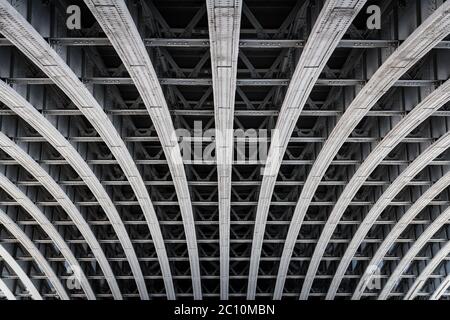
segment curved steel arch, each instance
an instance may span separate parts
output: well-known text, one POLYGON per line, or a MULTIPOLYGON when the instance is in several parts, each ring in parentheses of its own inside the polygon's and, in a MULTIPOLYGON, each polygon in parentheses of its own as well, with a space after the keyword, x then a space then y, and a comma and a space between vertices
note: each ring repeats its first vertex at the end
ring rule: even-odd
POLYGON ((4 134, 0 131, 0 148, 30 173, 55 199, 73 221, 80 232, 87 242, 93 254, 98 261, 112 292, 113 296, 117 299, 121 299, 122 297, 115 277, 104 253, 97 239, 88 224, 79 211, 66 194, 50 175, 26 152, 17 145, 4 134))
POLYGON ((247 294, 247 299, 254 299, 255 296, 261 249, 263 244, 265 228, 273 192, 280 167, 289 141, 298 119, 313 87, 326 63, 353 20, 367 0, 327 0, 315 24, 298 63, 289 86, 278 117, 274 134, 266 161, 258 202, 253 238, 247 294))
MULTIPOLYGON (((420 275, 416 279, 404 298, 404 300, 413 300, 417 294, 423 286, 428 278, 439 265, 450 253, 450 241, 448 241, 437 253, 423 270, 420 275)), ((444 282, 445 284, 445 279, 444 282)))
POLYGON ((450 285, 450 275, 448 275, 441 283, 439 286, 430 297, 430 300, 439 300, 444 293, 446 292, 450 285))
MULTIPOLYGON (((42 70, 69 98, 79 109, 100 135, 118 162, 129 182, 134 192, 146 219, 154 244, 158 256, 168 298, 175 299, 175 292, 167 253, 158 220, 151 200, 141 175, 132 157, 123 140, 102 108, 93 96, 63 60, 49 45, 35 29, 5 0, 0 0, 0 32, 42 70)), ((149 297, 145 283, 138 282, 137 286, 141 299, 148 299, 149 297)))
MULTIPOLYGON (((405 41, 386 61, 375 73, 370 80, 362 89, 347 109, 329 136, 315 161, 313 166, 304 185, 290 225, 279 268, 274 296, 276 299, 281 297, 291 256, 306 213, 316 189, 330 164, 342 145, 353 130, 374 105, 401 76, 450 32, 450 2, 445 2, 408 37, 405 41)), ((319 264, 315 260, 310 263, 300 295, 300 299, 307 299, 319 264)), ((316 250, 323 251, 326 247, 326 242, 320 248, 316 246, 316 250)))
MULTIPOLYGON (((322 258, 328 242, 331 238, 335 229, 346 209, 358 191, 370 175, 390 152, 412 131, 446 103, 450 100, 450 79, 430 94, 420 103, 390 131, 368 156, 357 170, 341 194, 328 219, 320 237, 311 261, 311 265, 317 268, 322 258)), ((333 299, 337 290, 336 285, 338 286, 343 278, 339 278, 331 284, 327 298, 333 299)))
MULTIPOLYGON (((330 297, 336 293, 339 284, 337 283, 343 276, 354 255, 367 234, 370 230, 378 218, 395 197, 409 182, 438 156, 448 148, 450 147, 450 132, 448 132, 419 155, 391 184, 381 196, 366 216, 358 229, 354 235, 338 267, 329 290, 327 297, 330 297)), ((436 186, 442 186, 440 184, 436 186)), ((408 213, 413 214, 413 212, 408 213)))
POLYGON ((29 277, 22 268, 17 262, 11 254, 0 244, 0 255, 3 259, 11 268, 15 272, 17 276, 21 281, 24 286, 34 300, 43 300, 41 295, 29 277))
POLYGON ((216 154, 219 201, 219 231, 220 253, 220 293, 221 299, 228 299, 229 289, 229 264, 230 228, 231 187, 234 146, 233 139, 234 107, 236 88, 237 70, 239 46, 240 26, 242 7, 242 0, 230 0, 226 1, 206 0, 207 5, 213 85, 214 107, 216 134, 216 154))
MULTIPOLYGON (((450 185, 450 172, 448 172, 428 189, 408 210, 395 225, 378 248, 360 280, 353 294, 352 299, 359 299, 363 293, 368 282, 372 276, 374 268, 378 267, 389 250, 397 239, 420 212, 436 197, 447 187, 450 185)), ((342 271, 339 276, 335 276, 332 283, 333 289, 330 287, 327 297, 328 299, 332 299, 336 293, 343 276, 342 271)), ((349 264, 342 266, 345 267, 344 273, 349 264)))
POLYGON ((87 297, 90 300, 95 300, 96 298, 91 286, 84 272, 67 244, 53 225, 37 206, 16 186, 5 176, 0 173, 0 187, 7 193, 30 214, 30 216, 37 221, 44 231, 55 244, 70 265, 81 271, 75 275, 87 297))
POLYGON ((120 57, 140 94, 154 125, 163 149, 175 188, 184 226, 190 263, 194 299, 202 299, 201 278, 194 217, 188 184, 177 136, 175 130, 163 92, 145 46, 124 1, 112 0, 85 0, 85 2, 109 39, 120 57))
POLYGON ((0 291, 4 296, 7 300, 17 300, 14 294, 13 293, 4 281, 0 277, 0 291))
MULTIPOLYGON (((400 277, 406 270, 415 256, 418 254, 423 247, 441 227, 447 223, 450 218, 450 207, 449 207, 435 219, 413 244, 413 245, 403 257, 402 259, 390 276, 387 282, 383 288, 379 296, 378 295, 378 300, 383 300, 387 298, 392 290, 396 287, 400 277)), ((450 242, 443 248, 447 248, 449 251, 450 242)), ((421 284, 419 282, 414 284, 421 284)))
POLYGON ((86 184, 96 198, 103 209, 117 235, 137 282, 145 282, 137 257, 128 234, 121 218, 117 210, 108 194, 92 170, 86 162, 76 150, 54 126, 24 98, 12 88, 2 81, 0 81, 0 100, 40 134, 63 156, 86 184))
MULTIPOLYGON (((62 285, 59 279, 46 259, 35 245, 30 239, 14 221, 2 210, 0 210, 0 223, 4 225, 13 236, 17 239, 33 258, 37 265, 46 276, 62 300, 69 300, 69 297, 66 291, 62 285)), ((34 297, 36 299, 42 300, 42 297, 29 278, 26 274, 19 266, 12 257, 8 263, 13 268, 16 274, 34 297), (10 263, 10 262, 18 265, 14 268, 10 263)), ((0 245, 1 249, 6 250, 0 245)), ((0 251, 1 256, 1 250, 0 251)))
MULTIPOLYGON (((429 147, 404 170, 391 184, 381 196, 366 216, 354 236, 342 258, 334 277, 326 298, 331 298, 336 292, 339 285, 338 281, 343 277, 354 255, 377 219, 395 197, 412 179, 432 161, 443 152, 450 147, 450 133, 448 132, 437 141, 429 147)), ((431 199, 428 198, 444 187, 448 180, 448 175, 446 175, 436 183, 434 188, 430 188, 419 200, 423 202, 416 202, 400 220, 402 223, 411 219, 422 210, 431 199)), ((384 250, 389 250, 393 240, 388 236, 382 246, 384 250)), ((353 298, 356 300, 365 288, 356 288, 353 298)), ((401 224, 394 230, 401 233, 401 228, 406 228, 407 225, 401 224)), ((371 277, 370 272, 362 277, 371 277)), ((365 279, 361 284, 364 286, 365 279)))

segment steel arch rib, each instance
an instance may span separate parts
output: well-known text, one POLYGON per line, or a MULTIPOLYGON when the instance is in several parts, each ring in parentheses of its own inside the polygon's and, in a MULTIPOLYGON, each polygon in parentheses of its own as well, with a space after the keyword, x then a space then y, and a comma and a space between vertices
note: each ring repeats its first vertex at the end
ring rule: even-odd
MULTIPOLYGON (((175 299, 175 292, 168 258, 158 220, 151 200, 140 173, 127 147, 112 123, 102 108, 86 87, 80 81, 75 74, 34 28, 5 0, 0 0, 0 32, 31 60, 62 90, 79 109, 100 135, 118 162, 129 182, 134 192, 146 219, 154 244, 158 256, 168 299, 175 299)), ((138 288, 141 299, 149 299, 148 293, 145 283, 137 283, 138 288)))
POLYGON ((284 154, 297 121, 313 87, 326 63, 353 20, 365 3, 365 0, 327 0, 315 24, 298 63, 289 86, 278 117, 273 138, 269 150, 263 175, 263 179, 259 195, 253 238, 248 284, 247 299, 255 299, 257 280, 261 250, 263 245, 265 228, 271 200, 277 177, 284 154))
POLYGON ((439 286, 433 293, 430 297, 430 300, 439 300, 445 292, 446 292, 450 285, 450 275, 448 275, 442 282, 439 286))
MULTIPOLYGON (((329 217, 318 242, 311 261, 311 264, 316 270, 322 258, 326 247, 333 234, 335 229, 346 209, 358 191, 370 175, 390 152, 412 131, 442 106, 450 100, 450 79, 430 94, 419 104, 388 133, 369 155, 355 173, 340 196, 329 217)), ((342 278, 338 278, 331 284, 327 298, 332 299, 336 292, 342 278)))
POLYGON ((88 224, 79 211, 59 185, 55 181, 33 158, 4 134, 0 131, 0 148, 7 154, 16 161, 24 168, 54 197, 57 202, 74 222, 82 235, 86 240, 93 254, 98 261, 112 292, 113 296, 117 299, 121 299, 122 297, 114 275, 105 255, 97 239, 88 224))
MULTIPOLYGON (((426 281, 443 260, 449 255, 450 251, 450 241, 448 241, 438 252, 427 265, 423 270, 419 276, 417 277, 405 296, 404 295, 404 300, 413 300, 418 293, 426 282, 426 281)), ((445 284, 445 279, 444 282, 445 284)))
MULTIPOLYGON (((346 139, 357 125, 389 88, 410 68, 450 32, 450 17, 449 13, 450 3, 446 1, 420 26, 405 41, 386 61, 375 73, 352 102, 331 133, 315 161, 304 185, 291 222, 281 258, 274 295, 277 300, 281 297, 291 256, 306 213, 316 190, 322 178, 333 159, 346 139)), ((318 262, 315 261, 309 265, 307 274, 301 290, 300 299, 307 299, 318 268, 318 262)), ((321 251, 326 248, 315 248, 321 251)))
POLYGON ((173 181, 182 217, 185 232, 190 264, 194 299, 202 299, 201 278, 194 217, 188 184, 177 136, 161 86, 141 37, 124 1, 120 0, 84 0, 114 47, 128 71, 148 111, 161 143, 173 181))
MULTIPOLYGON (((450 133, 447 133, 429 147, 406 168, 395 180, 381 196, 366 216, 353 237, 339 265, 334 277, 327 296, 329 299, 337 290, 338 285, 337 281, 342 278, 354 255, 367 234, 378 218, 395 197, 409 182, 438 156, 448 148, 450 147, 450 133)), ((417 206, 410 207, 414 210, 420 209, 419 203, 417 206)), ((443 182, 440 181, 436 188, 440 187, 443 182)), ((407 213, 413 215, 416 211, 411 211, 407 213)), ((424 195, 429 196, 429 192, 424 195)), ((409 215, 404 218, 408 219, 409 215)), ((437 189, 431 189, 435 191, 437 189)))
POLYGON ((0 291, 7 300, 17 300, 14 294, 13 293, 4 281, 0 277, 0 291))
MULTIPOLYGON (((420 251, 423 247, 441 227, 447 223, 450 218, 450 208, 447 208, 444 212, 439 215, 427 228, 414 243, 413 245, 403 257, 402 259, 390 276, 387 282, 383 288, 378 298, 379 300, 383 300, 387 298, 392 290, 396 287, 401 275, 405 272, 407 268, 410 264, 413 259, 420 251)), ((442 248, 449 250, 450 244, 449 242, 442 248)), ((412 294, 409 291, 408 294, 412 294)), ((414 283, 417 285, 418 283, 414 283)))
MULTIPOLYGON (((0 222, 22 245, 29 253, 35 261, 37 265, 46 276, 58 295, 63 300, 68 300, 69 296, 61 283, 59 279, 46 259, 35 245, 30 239, 14 221, 2 210, 0 210, 0 222)), ((42 297, 29 278, 13 258, 10 256, 7 261, 7 262, 13 269, 16 274, 25 286, 30 292, 33 298, 37 300, 42 300, 42 297), (16 266, 12 266, 15 262, 16 266)), ((0 244, 0 255, 2 255, 2 251, 8 253, 0 244)))
MULTIPOLYGON (((353 294, 352 299, 355 300, 360 298, 363 293, 368 282, 372 276, 376 267, 377 269, 384 257, 395 242, 407 227, 424 208, 447 187, 450 185, 450 172, 448 172, 428 189, 408 210, 394 226, 375 253, 359 282, 353 294)), ((336 273, 329 291, 327 295, 327 299, 332 299, 335 295, 344 274, 354 254, 350 252, 346 257, 344 254, 345 262, 342 258, 342 265, 338 268, 340 274, 336 273)), ((378 216, 383 211, 386 206, 385 204, 377 211, 378 216)), ((378 207, 376 204, 374 207, 378 207)))
POLYGON ((11 254, 0 244, 0 256, 11 268, 15 273, 31 296, 35 300, 43 300, 41 295, 29 277, 22 268, 17 262, 11 254))
POLYGON ((0 173, 0 187, 7 193, 33 217, 37 221, 44 231, 50 238, 67 261, 73 268, 72 270, 78 269, 80 272, 75 275, 87 297, 90 300, 95 300, 96 298, 91 286, 84 272, 67 244, 57 230, 42 212, 26 195, 5 176, 0 173))
POLYGON ((220 253, 220 296, 223 300, 228 299, 229 289, 229 264, 230 230, 231 184, 232 176, 232 166, 234 146, 233 141, 234 106, 235 100, 239 43, 242 4, 242 0, 230 0, 226 1, 214 0, 206 0, 207 8, 209 31, 212 70, 216 140, 216 152, 219 204, 219 231, 220 253))
MULTIPOLYGON (((137 282, 144 282, 144 278, 135 252, 128 234, 121 218, 117 210, 108 194, 90 167, 77 151, 57 129, 39 112, 25 99, 18 93, 4 82, 0 80, 0 100, 20 117, 36 130, 40 134, 63 156, 86 184, 96 198, 103 209, 117 235, 137 282)), ((118 294, 117 298, 120 298, 118 294)))

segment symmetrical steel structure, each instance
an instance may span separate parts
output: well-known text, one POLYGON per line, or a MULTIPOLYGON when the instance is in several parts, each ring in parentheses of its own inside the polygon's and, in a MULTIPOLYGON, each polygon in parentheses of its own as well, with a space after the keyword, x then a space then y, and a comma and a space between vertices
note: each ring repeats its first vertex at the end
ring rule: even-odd
POLYGON ((404 1, 396 0, 51 0, 44 1, 0 0, 0 299, 205 299, 209 298, 274 299, 448 299, 450 295, 450 149, 450 1, 438 0, 404 1))

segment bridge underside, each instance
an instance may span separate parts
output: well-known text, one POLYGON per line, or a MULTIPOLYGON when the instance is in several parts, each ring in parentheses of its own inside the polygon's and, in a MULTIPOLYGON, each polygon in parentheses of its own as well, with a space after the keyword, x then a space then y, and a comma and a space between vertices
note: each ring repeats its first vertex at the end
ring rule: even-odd
MULTIPOLYGON (((232 166, 229 220, 229 273, 221 273, 219 196, 218 167, 214 159, 204 159, 214 139, 215 111, 213 83, 207 6, 204 0, 129 0, 126 4, 149 55, 163 91, 175 130, 182 133, 192 146, 192 152, 183 149, 185 177, 188 183, 197 243, 202 299, 221 298, 221 284, 228 282, 228 297, 246 299, 256 215, 270 137, 291 81, 292 76, 316 21, 326 0, 244 0, 240 14, 240 33, 234 112, 234 157, 232 166), (252 156, 255 141, 249 139, 240 147, 239 128, 244 134, 257 136, 258 154, 252 156)), ((194 299, 191 258, 173 176, 157 130, 127 68, 90 10, 82 0, 65 1, 53 0, 37 1, 17 0, 11 5, 27 20, 61 57, 97 100, 124 141, 140 172, 157 216, 168 259, 176 298, 194 299), (68 5, 81 7, 81 30, 69 30, 66 25, 68 5)), ((376 71, 389 57, 444 1, 369 0, 355 18, 323 69, 297 121, 280 166, 268 214, 260 257, 255 298, 273 298, 282 253, 296 205, 314 162, 340 117, 376 71), (368 5, 381 7, 381 29, 367 29, 368 5)), ((60 131, 95 173, 118 211, 136 253, 149 296, 154 299, 168 299, 167 288, 161 269, 161 262, 136 192, 107 144, 71 99, 32 61, 6 37, 0 39, 0 78, 21 95, 60 131)), ((321 180, 307 211, 290 260, 282 295, 282 299, 298 299, 316 246, 336 202, 358 168, 382 139, 418 104, 447 80, 450 73, 450 40, 447 36, 387 90, 347 138, 321 180)), ((87 222, 105 254, 124 300, 141 298, 128 258, 104 209, 80 175, 52 144, 7 105, 0 103, 0 130, 44 168, 65 192, 87 222)), ((445 104, 411 131, 371 173, 345 210, 325 248, 309 294, 310 299, 325 299, 339 264, 351 240, 368 213, 391 183, 425 150, 448 131, 450 126, 450 104, 445 104)), ((113 293, 96 256, 75 223, 50 192, 0 145, 0 171, 32 200, 57 230, 78 261, 97 299, 114 299, 113 293)), ((450 169, 450 150, 444 149, 399 192, 378 218, 359 247, 340 283, 335 299, 350 299, 375 253, 391 230, 417 199, 450 169)), ((74 272, 64 256, 37 220, 4 189, 0 189, 0 207, 27 235, 47 260, 71 299, 87 299, 86 292, 74 283, 74 272)), ((375 281, 361 294, 361 299, 375 299, 404 256, 430 224, 450 206, 450 189, 446 187, 405 228, 384 257, 375 281)), ((17 261, 44 299, 58 299, 59 295, 28 249, 10 231, 7 226, 0 223, 0 243, 17 261)), ((388 298, 403 299, 423 270, 450 239, 450 226, 445 222, 402 273, 388 298)), ((32 299, 30 291, 4 258, 0 258, 0 299, 10 298, 7 287, 17 299, 32 299)), ((450 273, 450 255, 441 261, 416 295, 417 299, 429 299, 450 273)), ((450 291, 444 291, 440 298, 449 299, 450 291)))

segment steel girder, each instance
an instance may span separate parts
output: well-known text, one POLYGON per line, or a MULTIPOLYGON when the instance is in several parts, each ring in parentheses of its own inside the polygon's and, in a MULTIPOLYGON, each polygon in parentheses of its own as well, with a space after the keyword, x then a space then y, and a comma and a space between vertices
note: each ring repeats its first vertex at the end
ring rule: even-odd
POLYGON ((85 274, 69 247, 57 230, 43 213, 27 196, 4 175, 0 173, 0 187, 4 190, 19 204, 29 213, 48 235, 55 245, 65 258, 73 270, 77 270, 76 278, 89 300, 95 300, 95 295, 92 288, 89 283, 85 274))
MULTIPOLYGON (((177 194, 178 202, 183 219, 184 226, 189 254, 192 279, 192 286, 195 299, 202 299, 200 268, 198 258, 197 240, 191 201, 188 185, 178 141, 165 98, 154 69, 135 24, 126 6, 123 1, 94 1, 86 0, 87 5, 101 26, 121 58, 132 78, 149 113, 165 154, 177 194)), ((173 292, 169 295, 173 297, 173 292)))
MULTIPOLYGON (((36 246, 31 240, 13 220, 4 212, 0 209, 0 221, 7 229, 26 249, 33 258, 43 273, 47 276, 48 280, 62 300, 68 300, 69 296, 66 291, 61 282, 46 259, 36 246)), ((12 268, 21 281, 34 299, 42 300, 42 296, 41 295, 26 273, 22 269, 16 261, 7 251, 4 247, 0 245, 0 254, 12 268)))
MULTIPOLYGON (((9 252, 0 244, 0 257, 7 263, 20 279, 27 291, 29 291, 31 297, 35 300, 42 300, 42 297, 38 290, 33 283, 29 277, 26 273, 9 252)), ((6 295, 10 295, 10 290, 8 294, 7 286, 5 289, 6 295)))
MULTIPOLYGON (((357 125, 364 116, 387 91, 392 84, 450 32, 450 19, 448 12, 450 4, 446 2, 437 9, 435 13, 426 20, 389 58, 376 72, 353 101, 335 127, 325 143, 308 176, 293 217, 280 263, 279 276, 274 297, 281 297, 282 289, 293 248, 292 244, 298 236, 306 211, 318 185, 330 163, 343 144, 345 139, 357 125)), ((303 285, 300 299, 306 299, 309 294, 319 262, 315 260, 309 265, 308 275, 303 285)), ((326 243, 315 249, 319 252, 325 249, 326 243)))
MULTIPOLYGON (((147 220, 150 231, 155 243, 155 247, 161 259, 160 266, 164 275, 167 295, 171 300, 175 297, 170 268, 167 258, 167 254, 159 225, 153 206, 138 169, 135 164, 133 159, 123 141, 104 111, 89 91, 79 80, 74 73, 38 33, 8 2, 5 0, 0 2, 0 32, 4 35, 45 73, 63 90, 75 105, 79 108, 100 134, 116 158, 128 179, 135 193, 147 220)), ((148 292, 144 282, 138 282, 137 285, 142 299, 149 299, 148 292)))
POLYGON ((220 249, 221 299, 228 299, 229 289, 229 268, 230 224, 232 167, 234 150, 233 135, 234 112, 239 42, 239 36, 241 19, 242 1, 238 0, 223 1, 207 0, 207 8, 210 40, 214 103, 216 136, 215 143, 218 181, 220 249))
MULTIPOLYGON (((407 293, 404 298, 404 300, 411 300, 415 298, 425 283, 433 272, 443 260, 447 257, 450 252, 450 242, 447 242, 439 251, 427 265, 422 271, 420 275, 416 279, 407 293)), ((431 296, 435 296, 445 289, 443 287, 436 289, 436 293, 431 296)), ((409 250, 417 251, 415 245, 409 250)), ((444 279, 443 284, 447 281, 444 279)), ((420 246, 418 242, 416 246, 420 246)))
POLYGON ((0 293, 3 294, 4 298, 5 298, 8 300, 16 300, 16 298, 15 296, 10 289, 6 283, 3 279, 0 279, 0 293))
MULTIPOLYGON (((87 163, 75 149, 49 121, 31 105, 15 91, 3 82, 0 82, 0 100, 30 125, 60 153, 76 171, 93 193, 109 219, 120 241, 131 267, 135 272, 137 282, 143 282, 143 276, 134 250, 129 237, 118 212, 106 191, 87 163)), ((93 297, 90 292, 89 297, 93 297)))
MULTIPOLYGON (((67 212, 68 216, 72 219, 90 247, 99 264, 104 272, 109 283, 112 291, 115 297, 120 298, 121 294, 111 268, 99 243, 86 221, 66 193, 49 174, 46 170, 39 165, 32 157, 12 141, 4 134, 0 132, 0 148, 29 172, 55 199, 58 204, 67 212)), ((66 293, 64 297, 68 297, 66 293)))
MULTIPOLYGON (((370 154, 354 174, 350 182, 341 195, 330 216, 327 224, 322 233, 320 241, 321 245, 315 256, 316 262, 322 258, 324 250, 324 244, 328 242, 331 237, 337 223, 341 218, 347 207, 362 185, 385 157, 413 130, 429 117, 435 111, 444 105, 450 99, 450 95, 447 94, 450 85, 450 81, 448 81, 428 96, 415 108, 392 129, 370 154)), ((340 283, 339 277, 340 273, 337 272, 336 280, 331 284, 328 297, 332 299, 340 283)))
MULTIPOLYGON (((259 266, 259 262, 264 236, 265 225, 275 184, 284 154, 297 121, 312 89, 328 59, 331 55, 350 24, 366 1, 327 1, 317 20, 294 73, 280 112, 275 129, 275 140, 271 143, 263 175, 263 182, 260 190, 258 208, 255 224, 251 257, 247 295, 247 299, 254 299, 259 266)), ((287 250, 294 249, 287 246, 287 250)))
POLYGON ((447 276, 441 283, 437 289, 435 291, 430 297, 430 300, 439 300, 445 293, 450 285, 450 276, 447 276))
MULTIPOLYGON (((285 87, 290 85, 290 79, 246 79, 242 78, 235 81, 238 87, 285 87)), ((202 86, 207 87, 213 85, 213 79, 207 78, 159 78, 159 84, 167 86, 202 86)), ((317 79, 313 86, 318 87, 353 87, 363 85, 367 83, 368 79, 330 79, 324 78, 322 79, 317 79)), ((81 78, 82 82, 87 84, 120 85, 127 85, 134 84, 132 78, 126 77, 103 77, 87 77, 81 78)), ((396 87, 426 87, 432 85, 437 85, 441 82, 433 80, 398 80, 391 86, 396 87)), ((5 81, 12 84, 28 84, 33 85, 52 84, 52 80, 49 78, 34 77, 36 78, 6 78, 5 81)))
MULTIPOLYGON (((369 280, 373 275, 373 267, 378 268, 386 254, 395 242, 421 211, 447 187, 450 185, 450 173, 447 173, 427 190, 410 208, 394 226, 375 253, 368 266, 363 276, 360 280, 351 299, 359 299, 364 292, 366 286, 369 280)), ((337 272, 333 281, 327 296, 331 300, 336 293, 341 272, 337 272)))
MULTIPOLYGON (((353 237, 342 259, 335 276, 335 280, 329 291, 330 297, 337 291, 337 287, 339 283, 339 278, 347 268, 352 258, 372 226, 373 225, 373 221, 377 219, 383 211, 400 191, 404 188, 408 180, 411 180, 433 160, 449 147, 450 135, 447 133, 423 152, 413 163, 404 170, 382 195, 365 218, 364 221, 353 237)), ((417 211, 410 211, 411 214, 417 213, 417 211)), ((381 249, 387 251, 391 247, 381 249)), ((368 268, 368 270, 374 271, 374 269, 368 268)), ((364 290, 364 288, 360 288, 360 292, 364 290)), ((388 241, 385 245, 389 245, 388 241)))
MULTIPOLYGON (((447 223, 450 217, 450 208, 448 208, 439 216, 432 223, 421 235, 404 256, 390 276, 378 297, 379 301, 387 298, 398 282, 399 277, 398 274, 403 273, 410 263, 413 256, 417 255, 423 247, 440 228, 446 223, 447 223)), ((433 267, 441 255, 448 255, 450 245, 448 241, 436 256, 437 260, 431 261, 418 277, 411 288, 406 297, 413 295, 415 290, 420 288, 419 286, 427 276, 430 273, 435 269, 433 267)))

